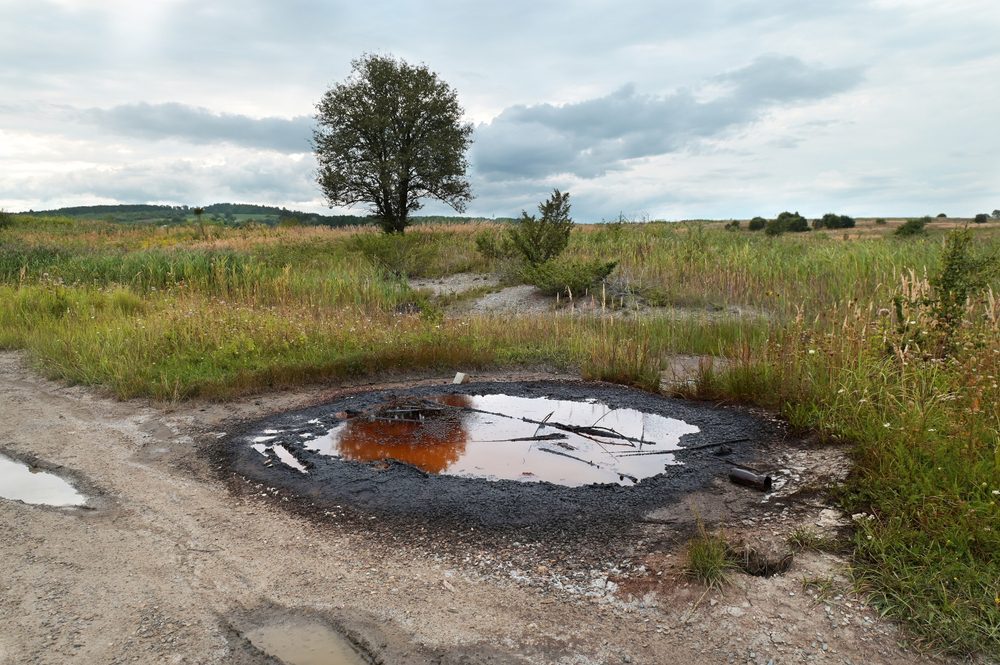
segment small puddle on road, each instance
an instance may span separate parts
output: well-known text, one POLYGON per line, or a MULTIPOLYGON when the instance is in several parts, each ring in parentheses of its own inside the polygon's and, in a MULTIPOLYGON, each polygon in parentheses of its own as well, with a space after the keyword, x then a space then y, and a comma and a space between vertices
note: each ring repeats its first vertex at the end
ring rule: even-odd
MULTIPOLYGON (((497 480, 544 481, 567 486, 608 483, 628 486, 664 472, 669 465, 680 464, 672 453, 679 449, 682 435, 700 432, 699 428, 683 421, 630 408, 615 408, 592 399, 570 400, 519 397, 501 394, 473 395, 451 394, 422 399, 387 402, 367 412, 342 421, 322 435, 304 436, 299 445, 309 453, 364 462, 392 459, 410 464, 426 472, 497 480)), ((308 470, 286 446, 277 441, 277 430, 264 430, 266 435, 251 439, 253 447, 263 455, 275 455, 281 463, 308 474, 308 470)))
POLYGON ((30 504, 58 507, 71 507, 85 505, 87 499, 65 480, 52 473, 32 469, 28 465, 0 455, 0 498, 20 501, 30 504))
POLYGON ((245 633, 245 637, 258 649, 288 665, 367 665, 368 661, 362 657, 349 641, 327 626, 319 622, 298 620, 288 620, 265 625, 245 633))

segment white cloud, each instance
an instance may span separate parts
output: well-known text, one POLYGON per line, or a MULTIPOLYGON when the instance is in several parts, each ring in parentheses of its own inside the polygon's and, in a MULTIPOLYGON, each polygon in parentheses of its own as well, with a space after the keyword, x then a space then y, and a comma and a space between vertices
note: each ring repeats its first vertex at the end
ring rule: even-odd
POLYGON ((313 106, 326 88, 348 74, 351 59, 366 51, 388 52, 428 65, 454 86, 479 131, 472 155, 476 213, 506 215, 531 208, 554 186, 572 190, 578 217, 589 220, 645 212, 654 217, 749 216, 791 207, 815 214, 833 210, 859 214, 971 213, 999 206, 1000 138, 994 127, 1000 92, 994 81, 1000 68, 1000 6, 989 0, 804 3, 794 0, 707 0, 703 3, 590 0, 559 6, 525 0, 489 4, 434 0, 418 4, 303 0, 223 0, 207 3, 190 0, 43 0, 0 2, 0 207, 11 209, 100 200, 150 200, 192 204, 234 198, 323 209, 308 156, 290 154, 306 143, 313 106))

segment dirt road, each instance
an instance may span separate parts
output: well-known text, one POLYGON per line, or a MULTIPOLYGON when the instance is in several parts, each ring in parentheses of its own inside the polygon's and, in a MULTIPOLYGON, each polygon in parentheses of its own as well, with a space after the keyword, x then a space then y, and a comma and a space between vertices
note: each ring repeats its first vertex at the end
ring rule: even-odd
MULTIPOLYGON (((43 508, 0 499, 0 663, 272 663, 241 636, 274 616, 303 617, 332 624, 365 649, 375 663, 709 663, 732 662, 909 663, 926 658, 897 645, 901 633, 880 620, 848 591, 841 560, 829 554, 799 554, 788 573, 766 579, 738 574, 723 592, 706 592, 677 574, 682 552, 667 550, 671 517, 652 515, 630 561, 605 561, 586 551, 570 562, 547 558, 528 569, 522 543, 486 550, 461 533, 438 554, 432 543, 405 547, 406 538, 385 539, 354 521, 313 520, 283 509, 265 487, 234 492, 195 450, 196 442, 212 438, 236 418, 252 418, 315 402, 325 394, 319 389, 269 396, 234 405, 188 403, 176 407, 139 401, 117 402, 88 389, 64 386, 38 377, 19 354, 0 352, 0 452, 54 466, 93 497, 90 510, 43 508)), ((717 488, 673 509, 677 513, 702 505, 705 517, 751 531, 792 529, 795 520, 816 520, 823 515, 792 511, 766 524, 725 512, 728 488, 717 488)), ((816 455, 804 455, 787 463, 806 475, 816 455)))

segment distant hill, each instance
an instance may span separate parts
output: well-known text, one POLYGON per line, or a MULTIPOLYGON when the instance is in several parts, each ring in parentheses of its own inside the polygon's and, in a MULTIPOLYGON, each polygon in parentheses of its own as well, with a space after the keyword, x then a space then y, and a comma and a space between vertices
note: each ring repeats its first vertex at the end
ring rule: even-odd
MULTIPOLYGON (((346 215, 323 215, 264 205, 237 203, 217 203, 203 207, 206 220, 228 225, 241 226, 250 223, 273 225, 290 223, 295 224, 336 227, 372 224, 373 220, 368 216, 346 215)), ((168 225, 187 223, 194 219, 193 207, 144 204, 121 204, 117 205, 106 205, 67 207, 41 211, 29 211, 19 214, 38 216, 59 216, 127 224, 145 224, 168 225)), ((491 221, 481 217, 413 216, 413 223, 470 223, 491 221)))
MULTIPOLYGON (((287 222, 311 225, 345 226, 371 223, 370 219, 362 216, 338 215, 323 215, 264 205, 233 203, 217 203, 203 207, 205 219, 225 224, 240 225, 254 222, 271 225, 287 222)), ((106 205, 67 207, 41 211, 30 211, 21 214, 40 216, 58 216, 92 220, 99 220, 127 224, 150 224, 165 225, 187 223, 194 218, 193 207, 184 205, 180 206, 144 204, 121 204, 117 205, 106 205)))

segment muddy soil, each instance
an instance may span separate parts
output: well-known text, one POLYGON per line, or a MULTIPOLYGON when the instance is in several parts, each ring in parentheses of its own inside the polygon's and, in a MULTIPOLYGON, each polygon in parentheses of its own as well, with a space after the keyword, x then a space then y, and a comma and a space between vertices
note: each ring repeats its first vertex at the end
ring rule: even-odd
MULTIPOLYGON (((342 388, 328 387, 276 394, 232 404, 119 402, 91 390, 43 380, 15 353, 0 353, 0 451, 14 458, 43 460, 48 470, 60 470, 93 500, 93 510, 48 508, 0 500, 0 663, 272 663, 244 637, 278 620, 318 624, 337 631, 380 663, 798 663, 881 663, 944 662, 904 647, 906 634, 882 620, 851 591, 843 558, 828 553, 797 553, 786 573, 766 578, 737 574, 722 591, 707 591, 682 575, 683 545, 699 517, 708 527, 779 545, 792 530, 804 526, 829 535, 846 528, 847 521, 828 506, 822 489, 847 471, 843 450, 789 438, 755 461, 776 471, 778 490, 766 496, 716 477, 675 501, 653 508, 622 528, 613 548, 552 529, 544 538, 522 537, 519 532, 459 526, 435 529, 415 517, 404 524, 336 506, 316 511, 274 486, 226 472, 200 451, 221 443, 241 423, 335 399, 342 388)), ((446 377, 430 377, 421 384, 444 384, 446 377)))

